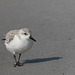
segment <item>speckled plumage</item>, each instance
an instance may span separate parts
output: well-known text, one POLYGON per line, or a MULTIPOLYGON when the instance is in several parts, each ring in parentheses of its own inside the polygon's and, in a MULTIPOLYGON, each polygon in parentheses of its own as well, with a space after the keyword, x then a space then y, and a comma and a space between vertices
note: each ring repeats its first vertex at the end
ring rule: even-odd
POLYGON ((13 40, 14 36, 19 34, 18 33, 19 30, 12 30, 10 31, 6 34, 5 39, 6 39, 5 42, 8 43, 12 40, 13 40))

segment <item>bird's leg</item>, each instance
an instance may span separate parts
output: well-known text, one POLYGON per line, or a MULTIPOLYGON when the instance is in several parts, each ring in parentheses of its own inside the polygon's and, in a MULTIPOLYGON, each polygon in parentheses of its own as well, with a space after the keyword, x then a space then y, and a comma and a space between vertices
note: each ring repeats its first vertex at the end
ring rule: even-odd
POLYGON ((21 52, 19 55, 18 62, 16 63, 20 63, 21 52))
POLYGON ((17 64, 19 66, 23 66, 22 62, 21 64, 20 61, 21 54, 20 52, 17 64))
POLYGON ((20 62, 21 52, 19 55, 18 61, 17 63, 16 56, 14 53, 14 57, 16 64, 15 62, 14 67, 19 66, 23 66, 22 62, 21 64, 20 62))
POLYGON ((14 53, 14 57, 16 64, 14 64, 14 67, 16 67, 17 63, 16 56, 14 53))

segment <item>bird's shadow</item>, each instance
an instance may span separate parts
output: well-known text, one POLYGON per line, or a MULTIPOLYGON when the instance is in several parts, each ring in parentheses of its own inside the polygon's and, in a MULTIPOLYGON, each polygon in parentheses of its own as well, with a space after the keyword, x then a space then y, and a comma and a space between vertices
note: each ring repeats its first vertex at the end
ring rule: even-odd
POLYGON ((36 63, 45 62, 49 61, 62 59, 62 57, 51 57, 49 58, 40 58, 28 60, 24 60, 23 64, 30 63, 36 63))

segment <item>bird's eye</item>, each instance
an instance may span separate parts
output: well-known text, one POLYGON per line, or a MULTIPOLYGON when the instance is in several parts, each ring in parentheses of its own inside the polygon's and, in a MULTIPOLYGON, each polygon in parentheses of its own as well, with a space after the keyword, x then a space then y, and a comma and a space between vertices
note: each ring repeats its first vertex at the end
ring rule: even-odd
POLYGON ((27 33, 23 33, 26 35, 27 35, 27 33))

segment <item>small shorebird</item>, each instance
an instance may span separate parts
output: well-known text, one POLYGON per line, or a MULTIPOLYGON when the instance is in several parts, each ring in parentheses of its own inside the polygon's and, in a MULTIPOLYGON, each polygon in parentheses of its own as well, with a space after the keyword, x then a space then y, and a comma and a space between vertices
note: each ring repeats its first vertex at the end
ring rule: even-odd
POLYGON ((36 41, 32 36, 32 35, 31 31, 27 28, 21 28, 23 29, 13 30, 9 31, 6 35, 5 37, 6 38, 1 40, 5 40, 5 45, 8 51, 11 51, 9 52, 13 53, 16 64, 15 62, 14 67, 18 66, 22 66, 24 64, 20 63, 20 61, 21 53, 25 52, 30 49, 33 45, 34 41, 35 43, 36 41), (16 59, 16 54, 19 54, 18 62, 16 59))

